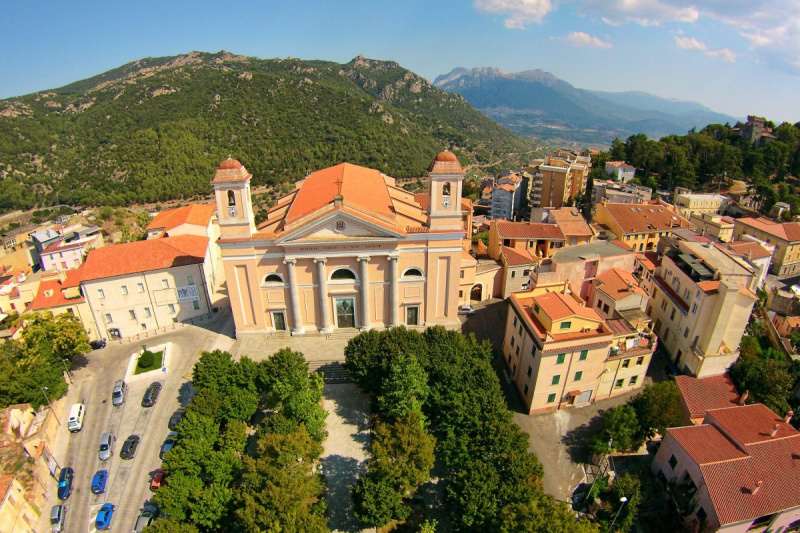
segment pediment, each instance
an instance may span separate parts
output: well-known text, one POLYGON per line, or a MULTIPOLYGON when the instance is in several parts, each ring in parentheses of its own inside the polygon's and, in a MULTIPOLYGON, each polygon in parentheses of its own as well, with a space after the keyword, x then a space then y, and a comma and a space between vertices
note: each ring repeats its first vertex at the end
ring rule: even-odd
POLYGON ((396 240, 402 235, 382 226, 343 212, 337 211, 315 222, 288 233, 280 239, 276 240, 276 244, 303 244, 325 242, 360 242, 396 240))

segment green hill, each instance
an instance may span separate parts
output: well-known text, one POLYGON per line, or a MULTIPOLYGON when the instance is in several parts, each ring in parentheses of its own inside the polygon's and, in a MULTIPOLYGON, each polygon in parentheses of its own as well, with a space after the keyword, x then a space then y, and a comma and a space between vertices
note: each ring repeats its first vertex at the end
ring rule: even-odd
POLYGON ((394 62, 357 58, 346 64, 294 59, 263 60, 220 52, 216 54, 193 52, 182 56, 144 59, 58 89, 0 101, 0 210, 46 205, 124 205, 207 195, 216 165, 230 155, 242 161, 254 175, 255 185, 293 182, 309 171, 346 161, 375 168, 397 177, 422 175, 437 151, 450 147, 470 163, 492 170, 524 162, 536 154, 533 142, 516 136, 470 107, 460 95, 444 92, 394 62))

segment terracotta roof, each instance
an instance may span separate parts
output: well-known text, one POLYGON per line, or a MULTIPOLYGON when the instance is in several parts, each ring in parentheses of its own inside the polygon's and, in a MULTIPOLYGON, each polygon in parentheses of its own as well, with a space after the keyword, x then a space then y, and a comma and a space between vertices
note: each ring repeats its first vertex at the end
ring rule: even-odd
POLYGON ((40 310, 83 302, 85 298, 81 297, 71 299, 67 299, 61 290, 65 287, 57 276, 55 279, 50 279, 42 280, 37 293, 30 305, 32 310, 40 310))
POLYGON ((676 212, 664 206, 644 204, 640 205, 608 203, 603 205, 608 213, 617 223, 624 234, 641 233, 661 231, 682 227, 692 227, 690 223, 676 212))
POLYGON ((599 321, 603 320, 595 310, 585 306, 582 306, 571 297, 559 292, 552 292, 533 297, 534 302, 539 305, 543 312, 547 314, 551 320, 559 320, 573 316, 579 316, 599 321))
POLYGON ((623 319, 611 319, 605 321, 608 328, 611 330, 615 337, 617 337, 625 335, 629 335, 637 333, 637 331, 627 320, 623 319))
POLYGON ((506 263, 510 266, 518 266, 530 264, 535 262, 533 258, 527 250, 511 248, 512 247, 501 246, 501 252, 505 259, 506 263))
POLYGON ((704 416, 708 410, 737 406, 740 396, 733 383, 727 374, 721 375, 698 379, 690 376, 676 376, 676 383, 687 406, 691 417, 695 418, 704 416))
POLYGON ((639 286, 637 281, 631 273, 616 268, 612 268, 603 272, 595 278, 597 284, 596 287, 614 300, 618 301, 635 294, 646 296, 646 292, 639 286))
POLYGON ((468 198, 461 198, 461 204, 462 210, 464 209, 471 210, 472 208, 472 203, 470 199, 468 198))
POLYGON ((697 282, 697 286, 705 293, 711 293, 719 291, 720 281, 716 280, 705 281, 697 282))
POLYGON ((550 210, 550 215, 561 230, 565 236, 593 236, 594 234, 591 228, 584 219, 577 208, 563 208, 550 210))
POLYGON ((747 225, 789 242, 800 242, 800 223, 794 222, 779 223, 762 217, 758 218, 752 218, 748 217, 736 220, 736 224, 747 225))
POLYGON ((166 210, 158 213, 147 227, 147 230, 162 229, 166 232, 184 224, 196 225, 206 227, 210 222, 216 207, 214 203, 207 203, 205 204, 194 204, 174 209, 166 210))
POLYGON ((377 170, 371 169, 348 163, 344 163, 313 172, 303 182, 293 202, 286 215, 287 223, 309 214, 333 202, 336 195, 341 194, 345 204, 349 204, 369 212, 377 213, 394 218, 393 205, 383 175, 377 170))
POLYGON ((778 438, 789 437, 800 437, 799 432, 763 404, 750 405, 722 408, 709 411, 706 417, 705 423, 711 423, 722 429, 726 434, 741 445, 749 445, 772 441, 778 438), (778 434, 773 438, 771 434, 776 424, 778 428, 778 434))
POLYGON ((632 250, 632 246, 620 240, 616 239, 611 241, 610 242, 612 243, 627 250, 632 250))
POLYGON ((9 489, 15 478, 15 475, 4 475, 0 477, 0 501, 3 501, 9 489))
POLYGON ((653 251, 646 251, 644 252, 636 254, 640 262, 650 271, 654 271, 656 267, 662 263, 658 257, 658 253, 653 251))
POLYGON ((771 253, 757 242, 745 241, 734 241, 723 246, 735 254, 742 256, 748 256, 752 259, 761 259, 771 257, 771 253))
POLYGON ((504 184, 496 187, 496 189, 500 189, 504 190, 508 192, 513 192, 516 190, 515 187, 509 184, 504 184))
POLYGON ((421 206, 422 211, 427 211, 430 205, 429 201, 431 196, 426 192, 422 193, 418 193, 414 194, 414 201, 421 206))
POLYGON ((431 233, 430 232, 430 228, 421 226, 417 226, 413 227, 409 227, 405 228, 405 231, 409 234, 431 233))
POLYGON ((438 153, 431 167, 429 173, 432 174, 465 174, 455 154, 448 151, 438 153))
POLYGON ((253 177, 239 161, 229 158, 221 163, 215 174, 215 176, 211 183, 221 183, 246 181, 253 177))
POLYGON ((62 283, 62 287, 66 288, 77 287, 82 279, 83 265, 82 263, 81 266, 75 269, 65 271, 65 279, 62 283))
POLYGON ((668 429, 668 434, 672 436, 698 465, 702 465, 719 461, 745 458, 746 454, 740 450, 713 425, 701 425, 699 426, 688 426, 668 429))
POLYGON ((155 270, 200 263, 204 261, 209 239, 205 237, 190 235, 180 235, 178 236, 119 244, 96 249, 90 252, 82 268, 82 281, 86 281, 155 270))
POLYGON ((565 237, 558 225, 554 224, 497 221, 497 228, 500 238, 507 238, 536 239, 559 240, 565 240, 565 237))

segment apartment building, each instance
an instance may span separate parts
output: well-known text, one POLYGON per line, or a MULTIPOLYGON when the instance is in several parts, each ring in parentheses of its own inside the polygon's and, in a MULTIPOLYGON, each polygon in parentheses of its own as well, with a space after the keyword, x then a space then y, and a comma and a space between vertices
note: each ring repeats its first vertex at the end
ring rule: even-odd
POLYGON ((77 225, 63 229, 57 238, 46 241, 46 245, 39 253, 39 259, 42 270, 47 271, 66 270, 76 268, 82 264, 89 250, 99 248, 105 244, 100 228, 96 226, 77 225))
POLYGON ((118 339, 161 328, 173 323, 191 320, 211 313, 210 295, 213 291, 213 266, 208 238, 195 235, 175 236, 108 246, 90 252, 85 262, 79 269, 81 291, 91 311, 94 328, 102 338, 118 339))
POLYGON ((592 303, 593 307, 605 320, 624 317, 626 313, 632 312, 637 316, 643 315, 648 301, 648 295, 638 284, 631 271, 615 268, 611 268, 596 276, 592 285, 593 291, 588 301, 592 303))
POLYGON ((0 531, 7 533, 36 533, 39 523, 39 509, 27 502, 27 493, 20 480, 15 474, 0 475, 0 531))
POLYGON ((518 184, 516 188, 514 185, 506 183, 507 184, 499 185, 492 189, 491 195, 490 216, 496 220, 511 220, 515 212, 514 206, 516 202, 518 184))
POLYGON ((753 269, 757 277, 757 287, 762 289, 771 266, 773 247, 767 248, 763 245, 757 242, 749 241, 735 241, 723 244, 720 249, 725 250, 730 256, 739 261, 746 267, 753 269))
POLYGON ((722 374, 739 357, 739 345, 756 299, 757 276, 749 269, 712 244, 673 240, 666 244, 660 263, 655 269, 648 314, 654 322, 654 330, 676 365, 685 373, 700 377, 722 374))
POLYGON ((563 292, 538 293, 530 291, 512 294, 509 299, 509 309, 503 343, 503 356, 510 375, 524 402, 529 413, 533 413, 583 405, 641 387, 656 341, 648 332, 639 332, 624 320, 605 321, 595 310, 585 306, 576 296, 563 292))
POLYGON ((649 202, 652 197, 652 189, 644 186, 625 183, 620 183, 612 181, 596 180, 593 186, 593 204, 601 203, 604 200, 610 203, 633 204, 641 204, 649 202))
POLYGON ((695 226, 697 232, 701 234, 712 238, 719 242, 729 242, 733 240, 734 218, 710 212, 702 212, 700 213, 694 213, 689 216, 690 223, 695 226))
POLYGON ((800 222, 788 222, 780 223, 763 217, 755 218, 748 218, 735 219, 734 232, 734 240, 739 241, 743 240, 756 241, 774 246, 771 273, 780 276, 795 275, 800 272, 800 222))
POLYGON ((596 205, 596 212, 594 218, 594 222, 606 228, 609 238, 621 240, 634 251, 649 251, 655 249, 660 239, 669 237, 674 229, 691 227, 691 223, 669 206, 660 203, 648 204, 637 206, 602 202, 596 205))
POLYGON ((530 274, 536 264, 535 260, 527 250, 502 246, 500 260, 503 266, 502 273, 502 290, 501 294, 504 299, 510 296, 511 292, 516 292, 528 290, 530 283, 530 274))
POLYGON ((625 184, 632 180, 635 176, 635 167, 626 163, 623 161, 608 161, 605 165, 605 174, 616 182, 625 184))
POLYGON ((761 403, 708 410, 702 424, 668 429, 651 465, 653 473, 667 485, 680 511, 695 518, 698 530, 731 533, 760 532, 790 533, 800 530, 800 464, 800 433, 789 424, 790 416, 782 418, 761 403))
POLYGON ((533 207, 561 207, 569 200, 575 198, 579 192, 585 191, 586 181, 591 166, 590 157, 558 149, 554 155, 548 155, 543 161, 522 169, 532 175, 532 183, 529 204, 533 207))
POLYGON ((592 242, 595 236, 594 232, 589 224, 588 225, 578 208, 574 207, 563 207, 559 208, 535 208, 531 209, 531 214, 530 221, 535 224, 540 222, 558 225, 565 237, 567 246, 573 246, 592 242))
POLYGON ((511 185, 515 191, 513 205, 513 211, 516 212, 522 207, 522 200, 525 196, 526 191, 529 184, 524 179, 521 174, 510 171, 504 171, 501 176, 497 181, 497 186, 511 185))
POLYGON ((687 189, 681 188, 677 188, 673 196, 673 201, 680 214, 685 218, 689 219, 693 215, 698 215, 705 213, 719 214, 723 213, 727 205, 731 203, 731 199, 726 196, 718 194, 712 194, 694 193, 687 189))
POLYGON ((539 259, 549 257, 557 250, 563 248, 568 239, 557 224, 516 222, 511 222, 500 220, 491 220, 489 234, 489 256, 493 259, 499 260, 502 246, 528 251, 534 258, 539 259))

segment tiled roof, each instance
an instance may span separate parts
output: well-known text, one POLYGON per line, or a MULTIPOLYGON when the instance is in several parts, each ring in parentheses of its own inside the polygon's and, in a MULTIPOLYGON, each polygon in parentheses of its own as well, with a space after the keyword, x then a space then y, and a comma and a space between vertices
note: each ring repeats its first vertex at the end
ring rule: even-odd
POLYGON ((568 237, 573 236, 592 236, 594 234, 591 228, 586 222, 580 213, 577 208, 563 208, 550 210, 550 215, 561 230, 564 235, 568 237))
POLYGON ((167 232, 181 225, 186 224, 201 226, 206 227, 210 222, 216 207, 214 203, 207 203, 203 204, 194 204, 174 209, 166 210, 158 213, 147 227, 147 230, 162 229, 167 232))
POLYGON ((220 183, 237 182, 249 180, 252 176, 240 162, 234 159, 229 158, 222 162, 216 172, 212 183, 220 183))
POLYGON ((662 264, 658 257, 658 253, 651 251, 646 251, 635 254, 639 260, 649 271, 653 272, 658 265, 662 264))
POLYGON ((452 152, 446 151, 438 153, 431 167, 429 173, 432 174, 463 174, 464 172, 456 156, 452 152))
POLYGON ((653 232, 667 230, 682 227, 691 227, 690 223, 676 212, 664 206, 644 204, 640 205, 607 203, 604 206, 608 213, 617 223, 624 234, 653 232))
POLYGON ((606 324, 611 331, 614 335, 616 337, 633 334, 637 332, 637 331, 627 320, 623 319, 609 319, 611 320, 606 320, 606 324))
POLYGON ((534 263, 534 259, 527 250, 511 248, 512 247, 501 246, 501 252, 505 259, 506 263, 510 266, 519 266, 534 263))
POLYGON ((40 310, 83 302, 85 298, 81 297, 70 299, 66 299, 61 289, 65 288, 60 279, 57 277, 53 279, 42 280, 39 286, 38 292, 31 303, 31 309, 36 310, 40 310))
POLYGON ((733 383, 727 374, 698 379, 690 376, 676 376, 676 383, 685 402, 692 418, 704 416, 708 410, 737 406, 740 396, 733 383))
POLYGON ((715 292, 719 290, 720 282, 719 280, 711 280, 707 281, 703 281, 697 282, 697 286, 705 293, 711 293, 715 292))
POLYGON ((83 265, 81 263, 81 266, 75 269, 65 271, 65 279, 62 283, 62 287, 65 288, 77 287, 79 285, 82 278, 83 265))
POLYGON ((90 252, 82 268, 82 281, 86 281, 186 265, 203 263, 209 239, 205 237, 190 235, 178 236, 119 244, 96 249, 90 252))
POLYGON ((762 217, 758 218, 752 218, 748 217, 736 220, 736 224, 746 225, 760 230, 774 236, 790 242, 800 242, 800 223, 794 222, 779 223, 762 217))
POLYGON ((338 165, 314 172, 305 179, 286 215, 287 223, 305 216, 333 202, 336 195, 341 194, 345 203, 355 206, 368 212, 374 212, 394 219, 393 205, 384 179, 380 171, 347 163, 343 163, 338 165))
POLYGON ((639 286, 637 281, 631 273, 615 268, 613 268, 605 271, 596 277, 597 289, 602 291, 615 301, 618 301, 635 294, 646 296, 646 292, 639 286))
POLYGON ((534 223, 497 221, 497 227, 499 235, 502 238, 540 239, 555 240, 565 240, 565 236, 557 224, 534 223))
POLYGON ((730 437, 741 445, 749 445, 767 442, 780 438, 792 436, 800 439, 800 433, 768 408, 762 404, 749 405, 723 408, 709 411, 706 417, 705 423, 712 423, 724 431, 730 437), (777 424, 778 432, 774 438, 771 434, 777 424))
POLYGON ((603 320, 595 310, 585 306, 582 306, 571 297, 559 292, 551 292, 542 295, 534 296, 535 303, 539 305, 543 312, 547 314, 551 320, 559 320, 573 316, 579 316, 599 321, 603 320))
POLYGON ((758 243, 749 241, 737 241, 728 243, 724 246, 732 252, 738 255, 744 256, 748 256, 752 259, 759 259, 771 257, 771 253, 758 243))
POLYGON ((667 433, 673 437, 698 465, 702 465, 719 461, 745 458, 746 454, 741 451, 715 427, 711 425, 702 425, 670 428, 667 433))

